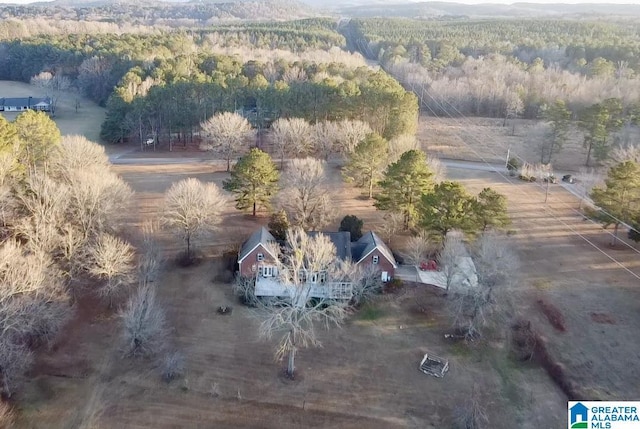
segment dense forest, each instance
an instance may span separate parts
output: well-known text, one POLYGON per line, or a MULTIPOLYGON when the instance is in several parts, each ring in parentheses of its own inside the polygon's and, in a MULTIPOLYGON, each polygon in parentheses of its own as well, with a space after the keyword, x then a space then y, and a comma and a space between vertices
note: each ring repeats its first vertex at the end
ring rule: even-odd
POLYGON ((526 20, 432 21, 404 19, 359 19, 350 21, 342 31, 349 37, 351 48, 358 50, 368 57, 380 61, 384 68, 409 87, 428 88, 427 99, 423 101, 425 110, 435 114, 460 114, 482 116, 540 118, 545 107, 561 99, 576 118, 585 108, 610 98, 619 99, 626 110, 640 101, 640 79, 636 78, 640 70, 640 28, 632 22, 620 22, 534 19, 526 20))
MULTIPOLYGON (((418 92, 424 113, 445 116, 464 115, 547 120, 555 105, 567 110, 570 119, 584 121, 596 108, 609 109, 625 126, 636 123, 640 94, 640 30, 634 22, 545 19, 434 20, 396 19, 358 19, 338 21, 329 17, 280 22, 242 22, 174 29, 160 26, 146 26, 124 14, 123 22, 131 26, 116 33, 99 26, 115 24, 101 21, 93 31, 84 20, 77 32, 72 27, 58 33, 45 26, 41 34, 19 39, 0 30, 0 79, 28 81, 43 73, 64 78, 86 96, 109 109, 101 136, 111 143, 129 136, 141 139, 147 134, 193 136, 201 122, 218 111, 244 111, 255 126, 265 126, 279 117, 301 117, 313 123, 323 120, 358 119, 367 121, 375 131, 389 138, 415 131, 418 100, 411 92, 418 92), (367 66, 362 56, 381 64, 383 72, 367 66), (362 53, 350 56, 346 50, 362 53)), ((183 7, 192 8, 198 5, 190 3, 183 7)))
POLYGON ((76 5, 58 2, 44 3, 33 5, 5 5, 0 8, 0 17, 4 20, 13 18, 22 20, 34 18, 77 21, 124 22, 132 24, 173 26, 208 25, 227 20, 288 20, 316 15, 310 8, 301 3, 291 0, 252 0, 254 1, 197 2, 179 3, 143 1, 121 1, 83 2, 76 5))
POLYGON ((339 49, 346 44, 344 37, 334 30, 336 22, 325 19, 309 19, 295 22, 250 24, 189 31, 178 30, 143 34, 113 34, 39 36, 23 40, 6 41, 0 45, 0 78, 28 82, 43 72, 65 77, 85 95, 108 109, 101 136, 108 142, 119 141, 130 135, 142 136, 151 133, 162 136, 172 132, 190 136, 202 121, 216 112, 243 109, 252 113, 254 125, 266 124, 280 117, 301 117, 312 122, 320 120, 361 119, 369 122, 373 129, 386 137, 416 132, 417 99, 388 74, 366 67, 364 61, 339 49), (271 56, 260 56, 266 50, 271 56))
POLYGON ((557 65, 564 69, 589 73, 606 72, 606 66, 602 66, 603 70, 594 69, 593 64, 597 59, 605 60, 615 67, 620 62, 625 62, 625 66, 637 71, 640 66, 640 26, 632 22, 581 21, 532 19, 523 20, 432 21, 405 19, 377 19, 352 20, 349 24, 353 32, 367 44, 368 53, 385 62, 404 59, 427 66, 432 69, 440 70, 447 66, 458 65, 467 57, 475 58, 492 54, 500 54, 530 64, 538 57, 548 66, 557 65))

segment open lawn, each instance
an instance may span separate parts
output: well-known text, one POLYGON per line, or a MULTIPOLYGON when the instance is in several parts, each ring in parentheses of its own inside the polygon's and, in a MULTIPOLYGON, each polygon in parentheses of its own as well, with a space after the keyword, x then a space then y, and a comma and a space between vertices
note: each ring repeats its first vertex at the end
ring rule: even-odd
MULTIPOLYGON (((255 220, 228 207, 222 228, 209 240, 201 241, 198 248, 208 257, 198 266, 182 269, 169 261, 157 287, 173 328, 174 347, 186 356, 186 376, 168 385, 161 381, 154 362, 122 359, 118 349, 118 318, 90 297, 80 301, 78 316, 62 339, 49 350, 41 350, 30 381, 17 398, 20 428, 293 428, 321 427, 342 428, 450 428, 453 411, 462 405, 475 386, 487 408, 491 428, 557 428, 566 424, 566 397, 541 367, 510 361, 501 340, 473 350, 462 344, 446 342, 442 335, 450 329, 442 295, 428 288, 406 285, 399 294, 385 295, 341 328, 322 334, 324 348, 300 351, 297 361, 301 377, 289 382, 280 375, 284 364, 272 361, 273 344, 257 341, 257 316, 233 298, 230 285, 220 281, 220 269, 214 256, 238 244, 255 226, 268 220, 264 217, 255 220), (442 380, 426 376, 417 370, 421 358, 426 351, 450 359, 450 371, 442 380), (218 315, 215 310, 220 305, 233 305, 232 315, 218 315)), ((474 193, 489 185, 508 196, 515 241, 523 263, 523 279, 512 292, 520 313, 547 339, 552 356, 564 365, 567 376, 584 394, 582 399, 631 399, 640 395, 640 369, 626 363, 640 357, 640 347, 633 339, 640 322, 638 281, 600 252, 611 255, 640 275, 639 255, 628 249, 608 249, 606 235, 599 227, 583 221, 572 209, 578 202, 558 186, 552 188, 548 206, 543 205, 544 193, 532 183, 509 183, 494 173, 449 169, 449 177, 462 181, 474 193), (540 297, 552 301, 566 317, 566 333, 554 331, 535 303, 540 297), (595 244, 596 249, 570 230, 574 230, 595 244)), ((163 165, 119 165, 114 167, 138 192, 127 228, 134 230, 142 221, 157 219, 162 193, 175 181, 188 176, 220 183, 228 174, 208 163, 163 165)), ((338 169, 332 169, 339 215, 355 214, 365 220, 365 229, 379 225, 380 215, 357 191, 341 183, 338 169)), ((169 259, 183 246, 164 232, 160 238, 169 259)))
POLYGON ((479 192, 490 181, 492 187, 507 196, 515 234, 513 238, 521 255, 523 280, 515 293, 519 298, 521 314, 530 320, 548 342, 551 355, 561 364, 582 398, 603 400, 630 399, 640 397, 640 368, 628 363, 640 356, 640 345, 633 339, 640 323, 640 283, 634 274, 640 276, 640 253, 637 247, 620 244, 614 248, 609 247, 610 235, 599 226, 583 219, 577 210, 578 201, 558 185, 551 186, 548 204, 544 204, 544 191, 537 185, 516 181, 510 183, 493 173, 451 170, 450 174, 474 192, 479 192), (535 302, 540 299, 553 303, 564 316, 566 329, 564 333, 554 330, 535 302))
MULTIPOLYGON (((418 136, 423 148, 429 153, 439 157, 476 161, 481 161, 505 163, 508 151, 512 156, 516 155, 530 163, 540 163, 540 156, 539 147, 541 136, 535 131, 538 121, 526 120, 509 120, 504 127, 502 119, 490 118, 437 118, 429 116, 421 116, 419 122, 418 136)), ((583 147, 583 135, 574 124, 568 136, 568 140, 561 151, 554 158, 552 164, 556 170, 567 171, 578 171, 586 162, 586 151, 583 147)))
MULTIPOLYGON (((105 109, 91 101, 70 90, 66 92, 59 98, 54 119, 60 130, 63 135, 77 134, 83 135, 92 141, 99 142, 100 129, 105 116, 105 109), (76 112, 76 102, 78 102, 78 108, 76 112)), ((44 97, 46 93, 42 89, 32 85, 20 82, 10 81, 0 81, 0 97, 44 97)), ((20 112, 0 112, 10 121, 14 119, 20 112)))

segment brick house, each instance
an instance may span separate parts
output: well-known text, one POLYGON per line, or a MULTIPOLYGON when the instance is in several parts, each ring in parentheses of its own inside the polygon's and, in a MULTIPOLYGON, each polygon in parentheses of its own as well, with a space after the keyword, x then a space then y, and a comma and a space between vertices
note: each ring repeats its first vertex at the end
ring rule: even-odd
MULTIPOLYGON (((256 231, 243 243, 238 256, 238 271, 241 276, 249 277, 256 276, 256 296, 284 296, 288 294, 287 287, 279 282, 277 278, 278 273, 274 254, 269 249, 271 243, 276 243, 275 238, 262 226, 256 231)), ((380 272, 382 280, 386 282, 393 278, 397 264, 391 251, 375 232, 367 232, 358 241, 351 243, 349 232, 342 231, 340 232, 321 232, 334 243, 337 258, 341 260, 347 260, 362 266, 375 266, 380 272)), ((311 276, 307 281, 312 285, 311 296, 318 297, 350 297, 351 285, 345 282, 325 284, 326 274, 320 273, 311 276)), ((309 235, 321 234, 317 232, 308 232, 309 235)))
POLYGON ((275 257, 269 249, 269 243, 276 243, 276 239, 269 232, 266 228, 262 227, 252 234, 243 244, 240 250, 238 257, 239 275, 249 277, 258 274, 259 269, 262 276, 265 266, 270 277, 276 274, 271 271, 275 266, 275 257))

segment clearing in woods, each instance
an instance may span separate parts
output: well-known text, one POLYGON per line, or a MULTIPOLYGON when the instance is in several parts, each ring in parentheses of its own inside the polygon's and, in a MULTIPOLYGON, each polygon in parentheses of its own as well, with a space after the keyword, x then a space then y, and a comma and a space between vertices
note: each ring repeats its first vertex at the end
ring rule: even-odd
MULTIPOLYGON (((530 163, 540 163, 539 145, 542 138, 538 130, 539 121, 519 119, 507 121, 507 125, 503 126, 504 120, 496 118, 439 118, 427 116, 421 116, 419 121, 418 136, 423 147, 428 153, 439 157, 475 161, 486 161, 492 163, 504 163, 508 152, 518 156, 530 163)), ((586 151, 583 147, 583 136, 574 123, 562 150, 554 156, 552 164, 556 170, 569 171, 578 171, 586 162, 586 151)), ((633 140, 633 136, 637 136, 638 129, 630 129, 620 138, 633 140)))
MULTIPOLYGON (((58 100, 55 117, 53 118, 63 135, 67 135, 74 134, 83 135, 92 141, 99 142, 99 137, 100 129, 105 117, 105 109, 99 106, 95 103, 70 90, 65 92, 58 100), (76 112, 76 101, 78 104, 78 108, 76 112)), ((0 81, 0 97, 45 97, 45 91, 39 87, 21 82, 9 81, 0 81)), ((0 112, 7 120, 12 121, 20 112, 0 112)))
MULTIPOLYGON (((227 207, 220 230, 198 246, 206 257, 203 264, 183 270, 169 261, 157 287, 172 327, 172 346, 186 355, 186 377, 167 385, 160 380, 155 361, 122 359, 118 349, 118 317, 90 297, 84 297, 75 320, 51 350, 39 353, 29 381, 19 396, 20 428, 143 428, 297 428, 301 427, 372 428, 450 428, 453 413, 476 386, 487 409, 492 428, 532 427, 559 427, 566 423, 566 396, 541 367, 511 362, 499 344, 472 351, 463 345, 450 343, 442 337, 450 328, 442 295, 425 287, 405 286, 400 293, 384 295, 366 311, 354 316, 343 328, 321 333, 323 347, 299 352, 299 379, 292 382, 281 377, 282 363, 273 362, 273 345, 257 340, 258 317, 234 298, 216 256, 237 246, 264 218, 254 219, 227 207), (423 375, 417 367, 425 351, 450 359, 450 370, 442 380, 423 375), (231 315, 219 315, 215 310, 223 304, 234 307, 231 315)), ((608 249, 608 237, 599 226, 586 222, 573 210, 579 202, 559 186, 552 186, 548 205, 543 204, 544 192, 534 184, 507 181, 494 173, 449 169, 448 177, 461 181, 474 193, 489 185, 508 197, 515 243, 523 262, 523 279, 512 292, 518 310, 547 341, 552 356, 563 365, 567 379, 575 385, 582 397, 594 399, 629 399, 640 396, 640 369, 629 365, 619 356, 640 357, 640 346, 631 340, 640 321, 638 281, 606 255, 610 255, 640 275, 638 254, 627 248, 608 249), (535 303, 543 298, 554 303, 566 318, 566 333, 554 331, 535 303)), ((133 233, 144 220, 157 219, 163 192, 174 182, 189 176, 220 184, 228 176, 216 162, 163 165, 117 165, 113 167, 136 190, 136 199, 125 229, 133 233)), ((365 220, 365 229, 376 228, 382 217, 358 191, 342 183, 337 167, 331 170, 337 194, 334 201, 339 211, 334 229, 342 216, 353 213, 365 220)), ((159 238, 168 259, 183 247, 177 239, 164 233, 159 238)), ((400 235, 392 245, 403 241, 400 235)))
MULTIPOLYGON (((18 428, 104 427, 283 428, 316 427, 357 428, 450 427, 453 412, 477 385, 493 428, 528 427, 558 427, 566 421, 566 397, 541 368, 531 364, 517 364, 506 358, 502 350, 483 348, 473 351, 442 338, 450 325, 444 313, 444 298, 430 289, 408 285, 398 294, 385 295, 368 310, 354 316, 343 328, 321 333, 324 348, 301 351, 297 361, 301 377, 292 383, 281 376, 282 363, 273 362, 273 345, 258 341, 255 328, 259 322, 252 310, 239 304, 221 275, 220 263, 213 256, 236 246, 265 217, 255 220, 229 207, 219 232, 199 246, 208 257, 200 266, 182 269, 168 261, 158 289, 172 326, 173 347, 186 356, 186 377, 167 385, 161 381, 154 361, 121 359, 118 348, 119 319, 98 302, 81 303, 77 319, 51 351, 39 353, 32 377, 18 399, 22 413, 18 428), (417 367, 426 351, 450 359, 450 370, 442 380, 426 376, 417 367), (232 305, 232 315, 219 315, 215 310, 222 305, 232 305)), ((531 184, 510 184, 491 173, 450 169, 449 177, 463 181, 473 192, 489 185, 508 195, 516 243, 524 262, 524 279, 513 292, 520 311, 549 341, 551 349, 586 394, 603 398, 639 396, 638 386, 630 381, 639 378, 614 355, 638 356, 637 345, 627 339, 640 321, 636 303, 640 301, 627 274, 558 223, 550 223, 542 203, 543 193, 531 184), (534 303, 541 296, 551 297, 567 317, 567 333, 555 333, 534 303), (593 321, 590 313, 614 314, 616 324, 600 324, 593 321)), ((128 228, 136 228, 143 220, 157 218, 162 193, 174 182, 188 176, 218 183, 228 175, 207 163, 157 166, 114 165, 114 169, 136 189, 137 197, 128 228)), ((365 219, 365 229, 379 224, 380 214, 350 186, 342 185, 336 169, 336 203, 341 215, 353 213, 365 219)), ((598 227, 581 221, 562 204, 577 202, 558 187, 552 189, 550 207, 560 218, 603 247, 607 239, 598 227)), ((169 257, 182 247, 173 237, 163 234, 160 239, 169 257)), ((634 254, 618 249, 615 256, 630 262, 634 254)))

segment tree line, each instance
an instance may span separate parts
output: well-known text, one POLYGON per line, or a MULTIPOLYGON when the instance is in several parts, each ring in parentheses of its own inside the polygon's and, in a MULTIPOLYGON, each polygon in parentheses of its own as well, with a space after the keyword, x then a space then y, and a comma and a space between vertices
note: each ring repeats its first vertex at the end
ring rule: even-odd
POLYGON ((305 62, 289 63, 282 61, 265 63, 250 61, 243 64, 232 57, 211 54, 208 58, 194 59, 192 73, 187 72, 185 63, 163 62, 150 71, 137 66, 125 74, 107 103, 107 117, 103 125, 101 135, 104 140, 114 142, 131 135, 140 137, 149 132, 168 139, 172 132, 191 137, 201 122, 221 111, 243 111, 254 127, 265 128, 279 117, 299 117, 314 123, 324 120, 359 120, 368 122, 373 130, 387 137, 415 133, 417 122, 417 101, 415 96, 407 91, 394 79, 382 71, 375 71, 365 67, 354 69, 338 63, 324 64, 305 62))
POLYGON ((133 193, 129 186, 112 171, 103 147, 80 136, 61 136, 54 122, 44 112, 26 111, 10 122, 0 115, 0 402, 6 400, 18 389, 33 361, 33 354, 38 348, 51 346, 73 318, 79 299, 88 295, 96 298, 94 311, 100 311, 101 302, 106 311, 119 311, 122 330, 118 346, 123 356, 143 356, 160 360, 158 367, 165 379, 180 370, 180 361, 171 346, 167 322, 153 286, 161 267, 161 261, 152 228, 146 228, 137 241, 137 249, 123 237, 124 223, 133 193))
POLYGON ((449 21, 404 19, 372 18, 368 19, 354 19, 349 24, 349 30, 366 43, 369 56, 387 62, 403 58, 436 71, 449 66, 459 66, 466 57, 476 58, 493 54, 499 54, 517 59, 529 65, 538 57, 547 65, 554 64, 565 70, 595 72, 588 68, 603 60, 613 67, 623 61, 631 70, 639 71, 640 33, 633 22, 615 22, 580 20, 544 19, 490 19, 478 21, 449 21))
POLYGON ((42 19, 99 22, 115 22, 137 24, 142 24, 146 26, 163 25, 175 27, 189 27, 210 25, 221 20, 281 20, 312 16, 312 12, 299 3, 283 0, 270 0, 264 1, 229 2, 223 3, 152 3, 114 2, 74 5, 54 4, 30 5, 5 5, 0 8, 0 16, 4 19, 12 18, 23 19, 42 19))

